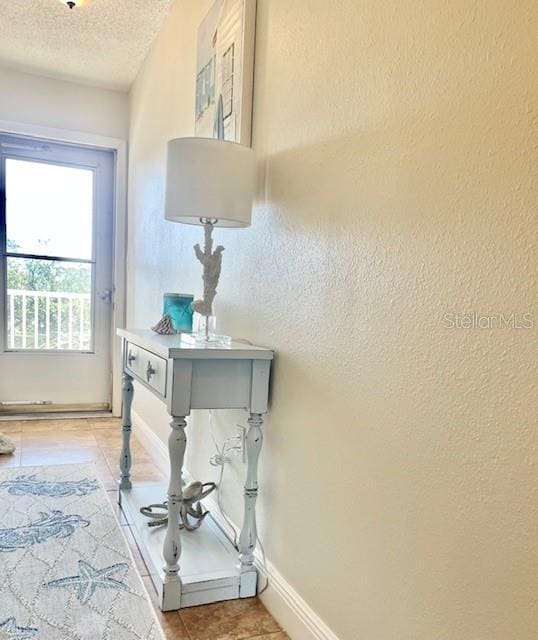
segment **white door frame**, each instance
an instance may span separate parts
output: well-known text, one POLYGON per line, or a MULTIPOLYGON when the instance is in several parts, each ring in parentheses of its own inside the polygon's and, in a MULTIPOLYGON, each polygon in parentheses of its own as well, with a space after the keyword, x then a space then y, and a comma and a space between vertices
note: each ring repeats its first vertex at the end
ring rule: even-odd
POLYGON ((113 243, 113 271, 114 303, 112 314, 112 335, 111 339, 112 351, 112 414, 118 417, 121 412, 121 391, 119 383, 122 368, 121 359, 121 341, 116 334, 116 329, 125 327, 126 302, 126 255, 127 233, 127 140, 89 133, 67 130, 11 121, 0 120, 0 133, 20 135, 37 138, 45 138, 49 140, 99 148, 113 151, 115 156, 114 196, 113 243))

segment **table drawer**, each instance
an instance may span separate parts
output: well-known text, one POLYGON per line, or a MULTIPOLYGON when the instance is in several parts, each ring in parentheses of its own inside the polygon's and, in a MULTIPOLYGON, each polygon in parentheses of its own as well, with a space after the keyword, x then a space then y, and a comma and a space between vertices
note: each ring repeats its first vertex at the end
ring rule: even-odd
POLYGON ((162 396, 166 397, 167 364, 167 360, 144 349, 132 343, 125 342, 125 368, 137 378, 142 381, 162 396))

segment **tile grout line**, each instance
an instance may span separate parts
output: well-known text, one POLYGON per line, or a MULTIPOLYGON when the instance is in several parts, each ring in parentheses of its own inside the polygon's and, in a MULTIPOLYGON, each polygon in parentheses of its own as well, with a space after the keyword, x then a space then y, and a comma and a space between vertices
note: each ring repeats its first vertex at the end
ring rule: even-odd
POLYGON ((186 639, 189 640, 195 640, 191 634, 181 615, 180 610, 178 610, 177 613, 178 616, 181 621, 182 624, 186 634, 188 638, 186 639))

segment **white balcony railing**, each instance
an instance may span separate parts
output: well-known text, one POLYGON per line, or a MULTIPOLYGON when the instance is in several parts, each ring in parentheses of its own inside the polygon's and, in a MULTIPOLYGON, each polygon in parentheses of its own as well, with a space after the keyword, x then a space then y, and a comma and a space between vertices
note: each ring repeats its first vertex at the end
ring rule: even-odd
POLYGON ((91 294, 7 289, 7 316, 8 320, 7 345, 9 349, 23 349, 40 350, 45 349, 86 351, 91 348, 91 294))

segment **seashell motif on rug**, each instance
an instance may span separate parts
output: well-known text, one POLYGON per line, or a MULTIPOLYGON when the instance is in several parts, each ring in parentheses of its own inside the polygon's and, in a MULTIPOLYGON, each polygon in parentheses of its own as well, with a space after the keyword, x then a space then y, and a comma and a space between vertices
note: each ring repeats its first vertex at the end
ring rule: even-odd
POLYGON ((157 620, 127 544, 104 490, 100 485, 93 464, 3 469, 0 473, 0 638, 54 640, 165 640, 157 620))

